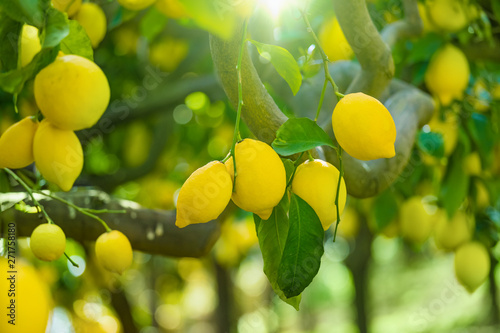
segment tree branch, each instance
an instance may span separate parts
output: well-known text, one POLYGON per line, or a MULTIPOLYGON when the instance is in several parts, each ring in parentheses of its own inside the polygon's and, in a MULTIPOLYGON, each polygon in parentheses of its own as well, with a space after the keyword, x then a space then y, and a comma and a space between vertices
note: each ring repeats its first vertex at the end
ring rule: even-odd
MULTIPOLYGON (((58 196, 73 203, 78 206, 93 209, 126 210, 126 214, 100 214, 110 227, 121 231, 128 237, 134 250, 155 254, 179 257, 199 257, 208 253, 218 238, 220 231, 219 223, 212 221, 208 223, 192 225, 182 229, 175 226, 175 211, 166 211, 145 209, 133 202, 123 200, 113 199, 106 193, 94 190, 82 190, 77 192, 57 193, 58 196)), ((41 195, 36 195, 37 200, 42 204, 55 223, 63 229, 67 237, 72 238, 80 242, 94 241, 105 231, 99 222, 80 214, 73 209, 59 202, 41 195)), ((26 193, 22 192, 0 193, 0 231, 5 230, 5 224, 16 221, 18 237, 29 237, 34 228, 44 221, 39 218, 38 214, 29 214, 21 212, 11 207, 14 203, 24 200, 29 201, 26 193)))
POLYGON ((393 78, 395 69, 390 48, 382 39, 371 19, 367 8, 365 0, 333 0, 334 9, 339 23, 346 38, 353 50, 361 66, 361 70, 352 82, 345 93, 359 92, 363 92, 376 98, 380 96, 393 78))
POLYGON ((398 41, 418 36, 423 32, 423 23, 418 11, 417 0, 403 0, 403 3, 405 18, 403 19, 387 25, 382 31, 381 34, 382 39, 392 48, 398 41))

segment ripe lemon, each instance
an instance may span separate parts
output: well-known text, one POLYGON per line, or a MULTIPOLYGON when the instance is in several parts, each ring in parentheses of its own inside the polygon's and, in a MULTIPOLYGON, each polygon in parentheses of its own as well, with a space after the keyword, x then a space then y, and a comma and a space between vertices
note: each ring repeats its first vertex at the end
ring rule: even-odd
MULTIPOLYGON (((355 209, 347 207, 344 211, 341 217, 341 221, 339 225, 338 232, 341 235, 346 238, 355 238, 359 231, 360 225, 360 221, 359 216, 355 209)), ((332 228, 332 232, 335 230, 332 228)))
POLYGON ((431 93, 437 96, 443 106, 449 105, 453 99, 461 99, 468 84, 470 71, 467 59, 462 51, 451 44, 447 44, 438 50, 432 57, 425 74, 425 82, 427 87, 431 93))
POLYGON ((431 32, 436 30, 436 28, 432 23, 430 20, 428 12, 425 4, 421 2, 416 3, 418 7, 418 11, 422 21, 423 27, 423 33, 426 33, 431 32))
POLYGON ((490 205, 490 195, 488 189, 487 189, 482 181, 477 181, 475 182, 476 190, 476 203, 478 210, 482 210, 486 208, 490 205))
MULTIPOLYGON (((286 174, 285 169, 278 155, 270 146, 263 142, 251 139, 244 139, 236 145, 235 152, 237 173, 234 190, 232 197, 233 202, 242 209, 257 214, 262 220, 267 220, 270 216, 274 207, 279 203, 283 196, 286 188, 286 174)), ((226 167, 232 178, 234 178, 234 170, 233 159, 232 157, 226 161, 226 167)))
POLYGON ((118 3, 125 8, 131 10, 138 11, 146 8, 152 5, 156 0, 118 0, 118 3))
POLYGON ((97 240, 95 245, 96 257, 99 264, 109 271, 121 274, 127 269, 129 268, 132 263, 133 257, 132 247, 127 237, 119 231, 115 230, 100 235, 97 240))
POLYGON ((159 67, 162 71, 170 72, 174 71, 179 65, 186 57, 188 53, 189 47, 187 42, 183 40, 168 37, 162 39, 158 42, 151 45, 149 52, 149 59, 152 64, 159 67))
POLYGON ((80 9, 76 15, 75 18, 85 30, 91 42, 93 48, 96 48, 103 39, 106 33, 106 17, 101 7, 94 3, 87 2, 82 4, 80 9))
POLYGON ((396 137, 396 128, 392 117, 384 105, 374 98, 363 93, 353 93, 347 95, 338 102, 333 112, 332 119, 333 130, 336 138, 341 147, 351 156, 361 160, 371 160, 381 158, 390 158, 396 155, 394 145, 396 137))
POLYGON ((333 17, 324 23, 319 33, 319 39, 321 46, 328 57, 330 61, 347 60, 353 59, 354 53, 345 36, 342 30, 336 17, 333 17))
POLYGON ((434 232, 434 238, 437 247, 449 251, 454 250, 471 239, 475 223, 473 217, 469 216, 464 211, 457 211, 451 220, 449 222, 444 212, 441 212, 442 216, 436 224, 434 232))
POLYGON ((428 124, 432 132, 441 134, 443 138, 444 142, 444 150, 445 156, 449 156, 454 150, 458 141, 458 126, 459 128, 458 118, 457 114, 452 112, 447 112, 444 117, 444 120, 441 120, 439 113, 436 112, 433 116, 431 120, 428 124))
POLYGON ((17 169, 26 167, 34 162, 33 149, 33 140, 38 127, 38 124, 33 117, 27 117, 22 120, 10 126, 3 134, 0 138, 0 168, 8 168, 17 169))
POLYGON ((488 251, 483 244, 476 242, 471 242, 461 246, 456 252, 454 263, 456 276, 459 282, 471 293, 475 291, 481 284, 485 282, 490 270, 490 259, 488 251))
POLYGON ((22 29, 21 36, 20 54, 21 60, 21 66, 23 67, 29 64, 37 53, 41 51, 41 45, 40 40, 38 34, 39 31, 36 27, 25 24, 22 29))
POLYGON ((35 228, 31 235, 30 242, 30 246, 33 253, 38 259, 46 261, 52 261, 56 260, 64 254, 66 243, 66 238, 62 229, 58 226, 54 224, 42 224, 35 228))
POLYGON ((156 7, 161 13, 170 18, 177 19, 183 18, 188 16, 188 15, 184 6, 179 0, 159 0, 155 3, 156 7))
MULTIPOLYGON (((321 160, 317 159, 313 161, 306 161, 297 167, 292 183, 292 191, 309 204, 314 210, 318 216, 323 226, 324 230, 327 230, 331 224, 337 220, 337 214, 335 202, 340 172, 331 164, 321 160)), ((339 199, 339 211, 341 215, 345 206, 347 193, 344 179, 342 179, 340 184, 339 199)))
POLYGON ((468 8, 465 4, 463 0, 427 0, 426 5, 428 8, 428 13, 431 20, 438 29, 448 33, 456 32, 466 27, 470 21, 466 12, 468 8))
POLYGON ((464 170, 468 175, 475 176, 479 176, 481 173, 482 169, 481 164, 481 160, 479 155, 478 152, 474 152, 465 157, 465 158, 463 162, 464 170))
POLYGON ((77 13, 80 8, 82 4, 82 0, 52 0, 52 3, 53 7, 62 12, 66 12, 68 14, 68 18, 73 16, 77 13))
POLYGON ((75 131, 91 127, 97 122, 107 108, 110 98, 110 88, 106 77, 100 68, 90 60, 76 55, 65 55, 56 57, 55 61, 40 71, 35 78, 34 85, 34 90, 36 102, 44 116, 56 126, 62 129, 75 131))
POLYGON ((416 196, 409 199, 402 204, 399 214, 399 224, 401 236, 412 243, 419 244, 425 242, 430 235, 434 226, 436 219, 440 217, 438 214, 430 214, 421 197, 416 196))
POLYGON ((48 287, 43 281, 33 267, 23 260, 18 258, 15 263, 15 267, 10 267, 10 263, 6 258, 0 257, 0 270, 1 274, 0 283, 0 290, 2 290, 2 297, 0 297, 0 306, 3 312, 0 322, 0 332, 5 333, 45 333, 47 327, 52 300, 48 287), (11 300, 15 300, 15 326, 7 322, 12 319, 9 315, 12 311, 8 308, 11 306, 11 300), (12 292, 16 294, 10 296, 12 285, 9 279, 10 275, 15 275, 14 287, 12 292), (14 274, 7 273, 12 270, 18 272, 14 274))
POLYGON ((35 162, 38 169, 46 180, 57 185, 64 191, 69 191, 80 174, 83 167, 83 151, 80 142, 74 132, 60 129, 52 125, 48 120, 44 119, 40 124, 34 138, 33 149, 35 162))
POLYGON ((205 223, 215 219, 219 216, 226 207, 231 197, 232 187, 232 181, 230 175, 226 169, 224 164, 218 161, 213 161, 209 163, 193 172, 181 188, 177 202, 176 226, 183 228, 190 224, 205 223))

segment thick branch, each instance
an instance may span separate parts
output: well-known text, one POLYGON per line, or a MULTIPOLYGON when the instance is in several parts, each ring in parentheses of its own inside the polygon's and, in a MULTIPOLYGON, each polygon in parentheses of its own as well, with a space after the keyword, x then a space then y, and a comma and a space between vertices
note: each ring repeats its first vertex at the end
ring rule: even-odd
POLYGON ((463 51, 467 58, 470 62, 474 62, 480 60, 492 61, 496 62, 500 62, 500 41, 495 39, 494 43, 484 42, 462 45, 457 45, 463 51))
MULTIPOLYGON (((219 224, 214 221, 208 223, 192 225, 182 229, 175 226, 175 211, 165 211, 146 209, 131 201, 113 199, 103 192, 92 190, 66 193, 57 193, 58 196, 73 203, 78 206, 93 209, 126 210, 126 214, 100 214, 99 216, 105 220, 111 228, 119 230, 127 236, 135 250, 156 254, 179 257, 199 257, 208 253, 218 238, 220 230, 219 224)), ((61 203, 37 194, 37 198, 52 218, 64 231, 67 237, 72 238, 80 242, 94 241, 105 231, 99 222, 81 214, 61 203)), ((28 237, 36 226, 43 222, 37 214, 27 214, 12 208, 0 212, 0 230, 4 230, 5 223, 17 222, 17 232, 19 237, 28 237)), ((23 200, 29 202, 26 193, 20 192, 0 193, 0 206, 2 210, 16 202, 23 200)))
POLYGON ((374 97, 379 97, 388 85, 394 75, 395 70, 390 48, 382 39, 371 19, 367 9, 365 0, 333 0, 334 8, 337 18, 345 36, 352 48, 361 66, 361 70, 349 87, 346 92, 363 92, 374 97))

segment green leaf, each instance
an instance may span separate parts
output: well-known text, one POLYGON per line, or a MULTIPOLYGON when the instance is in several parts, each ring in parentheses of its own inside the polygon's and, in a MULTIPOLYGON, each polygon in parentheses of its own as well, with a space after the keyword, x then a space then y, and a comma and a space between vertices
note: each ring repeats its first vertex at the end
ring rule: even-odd
POLYGON ((89 38, 84 28, 80 25, 78 21, 74 20, 69 20, 69 35, 61 41, 60 50, 66 54, 73 54, 81 56, 93 61, 93 49, 89 38))
POLYGON ((444 42, 441 36, 432 33, 428 34, 422 38, 417 39, 415 43, 414 43, 407 61, 409 64, 413 64, 424 61, 428 61, 433 54, 442 46, 444 42))
POLYGON ((6 71, 17 68, 18 54, 18 42, 22 27, 22 24, 2 14, 0 21, 0 61, 2 66, 2 70, 6 71))
POLYGON ((454 154, 450 159, 444 180, 440 192, 440 200, 441 204, 445 209, 450 219, 466 198, 468 192, 469 182, 469 177, 463 170, 463 159, 464 155, 461 149, 454 154))
POLYGON ((389 189, 377 196, 373 204, 373 214, 376 224, 378 231, 381 231, 393 221, 397 217, 398 211, 398 204, 395 196, 393 192, 389 189))
POLYGON ((476 145, 482 156, 489 156, 491 151, 492 151, 495 143, 495 135, 492 128, 492 122, 484 115, 477 113, 472 113, 471 117, 467 121, 466 125, 469 132, 472 140, 476 145))
POLYGON ((292 178, 295 168, 294 162, 289 159, 283 159, 283 158, 281 159, 284 165, 286 173, 286 181, 287 185, 291 178, 292 178))
POLYGON ((496 1, 491 1, 492 9, 498 23, 499 21, 500 23, 500 2, 496 1))
POLYGON ((50 8, 47 12, 47 18, 43 34, 44 34, 43 44, 42 47, 45 48, 51 48, 59 45, 62 40, 68 36, 70 32, 69 21, 66 15, 59 11, 54 8, 50 8))
POLYGON ((167 17, 160 12, 153 5, 143 17, 140 23, 140 29, 141 35, 145 37, 149 42, 153 41, 156 36, 164 29, 167 23, 167 17))
POLYGON ((334 147, 332 139, 313 121, 307 118, 291 118, 284 123, 277 131, 276 139, 273 141, 272 146, 278 154, 285 156, 291 155, 312 149, 318 146, 325 145, 332 147, 334 147))
POLYGON ((444 155, 444 142, 443 137, 441 133, 429 132, 425 132, 421 131, 418 135, 417 144, 420 150, 430 155, 441 159, 444 155))
POLYGON ((323 245, 324 231, 320 221, 314 210, 303 200, 294 194, 292 194, 290 202, 289 221, 289 229, 278 273, 278 284, 280 288, 284 293, 286 297, 291 297, 299 295, 311 282, 319 269, 324 249, 323 245))
POLYGON ((255 45, 260 55, 271 62, 274 67, 281 77, 288 83, 294 95, 296 95, 300 88, 302 83, 302 77, 298 63, 296 61, 289 51, 281 47, 274 45, 261 43, 254 40, 249 41, 255 45))
POLYGON ((43 26, 45 19, 45 12, 49 9, 51 4, 50 0, 2 0, 0 3, 0 10, 7 14, 11 18, 19 22, 24 23, 40 28, 43 26))
POLYGON ((290 298, 286 298, 284 294, 279 287, 277 282, 278 276, 278 270, 285 244, 289 226, 289 222, 286 213, 280 205, 277 205, 274 209, 272 214, 268 220, 262 221, 258 215, 254 214, 254 219, 256 226, 257 235, 259 240, 259 245, 262 253, 264 264, 264 272, 268 278, 273 289, 278 296, 284 301, 291 305, 297 310, 299 310, 300 296, 290 298))
POLYGON ((186 11, 196 24, 203 29, 221 38, 226 40, 232 37, 235 30, 236 17, 231 6, 221 6, 222 1, 191 0, 181 0, 181 3, 185 6, 186 11))

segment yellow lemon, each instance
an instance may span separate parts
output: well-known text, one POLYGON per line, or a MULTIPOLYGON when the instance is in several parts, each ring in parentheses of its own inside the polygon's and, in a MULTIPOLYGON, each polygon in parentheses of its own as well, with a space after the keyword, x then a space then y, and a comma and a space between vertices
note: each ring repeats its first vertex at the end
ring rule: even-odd
POLYGON ((465 157, 465 158, 463 162, 464 164, 464 171, 469 175, 473 176, 477 176, 481 174, 482 169, 481 164, 481 160, 479 155, 478 152, 474 152, 465 157))
POLYGON ((425 4, 421 2, 417 3, 419 13, 422 21, 423 27, 423 32, 426 33, 431 32, 436 30, 436 29, 430 20, 428 12, 425 4))
POLYGON ((30 246, 33 253, 38 259, 46 261, 54 261, 63 255, 66 247, 66 237, 62 229, 58 226, 54 224, 42 224, 35 228, 30 237, 30 246))
MULTIPOLYGON (((251 139, 244 139, 236 145, 235 152, 237 173, 232 200, 236 205, 244 210, 257 214, 261 219, 266 220, 271 216, 273 208, 280 202, 285 192, 286 186, 286 173, 282 162, 278 155, 270 146, 263 142, 251 139)), ((233 158, 231 157, 226 162, 226 167, 232 178, 234 178, 234 171, 233 158)))
POLYGON ((455 99, 461 99, 468 84, 470 72, 469 65, 466 57, 461 50, 451 44, 447 44, 438 50, 432 57, 425 74, 425 83, 430 92, 438 97, 443 106, 447 106, 455 99))
POLYGON ((331 62, 332 61, 345 60, 349 60, 353 58, 354 53, 345 36, 342 30, 336 17, 334 17, 324 22, 318 36, 321 46, 331 62))
POLYGON ((427 240, 431 233, 435 223, 436 218, 440 217, 436 213, 434 214, 429 213, 427 208, 424 204, 421 197, 416 196, 409 199, 402 204, 399 214, 399 224, 401 236, 411 242, 416 244, 420 244, 427 240))
POLYGON ((91 127, 97 122, 107 108, 110 98, 110 88, 106 77, 100 68, 90 60, 76 55, 65 55, 56 57, 55 61, 40 71, 35 78, 34 85, 34 90, 36 102, 44 116, 56 126, 62 129, 75 131, 91 127))
POLYGON ((186 57, 189 49, 188 43, 186 41, 169 37, 161 39, 159 42, 157 42, 151 45, 149 53, 149 57, 150 61, 153 65, 158 66, 161 70, 169 72, 174 71, 179 65, 186 57))
POLYGON ((383 104, 376 99, 363 93, 353 93, 347 95, 338 102, 333 112, 332 119, 333 130, 336 138, 341 147, 351 156, 361 160, 370 160, 382 158, 390 158, 395 156, 395 150, 394 145, 396 137, 396 127, 392 117, 383 104))
POLYGON ((486 208, 490 205, 490 195, 488 190, 482 181, 477 181, 475 182, 476 190, 476 203, 478 210, 482 210, 486 208))
POLYGON ((26 167, 34 162, 33 149, 33 140, 38 127, 38 122, 32 117, 27 117, 22 120, 10 126, 0 137, 0 168, 8 168, 17 169, 26 167))
POLYGON ((188 14, 183 4, 178 0, 157 0, 155 6, 156 4, 156 7, 161 13, 170 18, 177 19, 183 18, 188 16, 188 14))
POLYGON ((48 287, 42 280, 33 267, 23 260, 18 258, 16 259, 14 267, 10 267, 11 263, 6 258, 0 257, 0 270, 1 274, 0 283, 0 290, 2 290, 2 297, 0 297, 0 306, 3 312, 2 319, 0 322, 0 332, 5 333, 44 333, 46 332, 52 300, 48 287), (15 280, 8 279, 11 275, 15 275, 15 280), (8 322, 15 318, 14 325, 8 322), (18 273, 6 273, 13 270, 18 273), (15 309, 12 309, 12 304, 14 304, 15 309), (13 299, 16 303, 11 303, 13 299))
POLYGON ((432 132, 441 134, 443 138, 444 142, 444 150, 445 156, 449 156, 454 150, 458 141, 458 126, 459 128, 458 117, 456 113, 450 112, 445 113, 444 120, 441 120, 440 114, 436 112, 432 118, 428 125, 432 132))
POLYGON ((152 5, 156 0, 118 0, 118 3, 127 9, 137 11, 144 9, 152 5))
POLYGON ((78 11, 79 10, 81 5, 82 5, 82 0, 52 0, 52 3, 53 7, 62 12, 66 12, 70 18, 71 17, 74 16, 78 11))
POLYGON ((471 242, 461 246, 456 252, 454 261, 455 273, 458 280, 470 293, 474 292, 486 280, 490 270, 490 257, 488 251, 484 245, 478 242, 471 242))
POLYGON ((106 17, 101 7, 94 3, 87 2, 82 4, 80 9, 75 17, 75 18, 85 30, 91 42, 93 48, 96 48, 103 39, 106 33, 106 17))
MULTIPOLYGON (((360 225, 360 219, 358 214, 354 208, 347 207, 344 211, 341 217, 341 221, 339 225, 338 232, 343 237, 351 239, 356 237, 359 231, 360 225)), ((335 230, 332 228, 332 232, 335 230)))
POLYGON ((232 187, 232 183, 231 178, 223 163, 217 161, 213 161, 209 163, 193 172, 181 188, 177 202, 176 224, 180 229, 190 224, 205 223, 215 219, 219 216, 226 207, 231 197, 232 187))
POLYGON ((100 235, 96 241, 95 248, 97 260, 102 267, 111 272, 121 274, 131 266, 133 258, 132 248, 129 240, 124 234, 116 230, 114 230, 100 235))
POLYGON ((428 13, 431 20, 438 29, 447 32, 456 32, 466 27, 469 23, 469 19, 466 11, 468 7, 466 7, 463 0, 427 0, 426 5, 428 8, 428 13))
POLYGON ((149 155, 150 148, 152 143, 152 133, 146 124, 147 123, 136 121, 131 124, 127 130, 127 134, 123 142, 123 157, 125 162, 127 166, 132 167, 137 167, 145 163, 149 155))
POLYGON ((35 134, 33 146, 33 150, 36 166, 44 178, 48 181, 57 185, 64 191, 69 191, 80 174, 83 167, 83 151, 79 140, 73 131, 65 130, 60 129, 54 126, 48 121, 45 118, 40 124, 38 129, 35 134))
POLYGON ((135 54, 136 52, 138 41, 140 36, 135 27, 130 24, 124 24, 119 27, 113 31, 112 38, 114 42, 115 46, 115 54, 120 55, 135 54))
POLYGON ((20 54, 21 60, 21 66, 23 67, 29 64, 37 53, 41 51, 41 45, 40 40, 38 34, 39 31, 36 27, 25 24, 22 29, 21 36, 20 54))
MULTIPOLYGON (((306 161, 297 167, 292 183, 292 191, 310 205, 314 210, 318 216, 325 231, 337 220, 337 212, 335 202, 340 172, 331 164, 321 160, 317 159, 312 161, 306 161)), ((339 213, 342 214, 345 206, 347 194, 344 179, 341 179, 339 195, 339 213)))
POLYGON ((436 224, 434 232, 434 238, 437 247, 449 251, 454 250, 471 239, 475 223, 473 217, 469 216, 463 211, 457 211, 451 220, 449 222, 444 212, 441 212, 442 216, 436 224))

